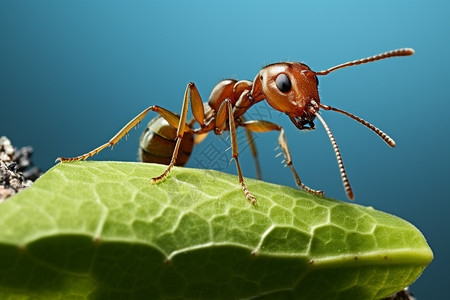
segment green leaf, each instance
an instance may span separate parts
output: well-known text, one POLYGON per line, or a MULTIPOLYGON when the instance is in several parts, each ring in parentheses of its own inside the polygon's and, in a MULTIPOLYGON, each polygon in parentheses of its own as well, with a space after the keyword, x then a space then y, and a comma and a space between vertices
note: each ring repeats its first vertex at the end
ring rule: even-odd
POLYGON ((215 171, 175 168, 166 180, 156 185, 149 184, 150 178, 161 174, 166 166, 135 163, 103 162, 78 162, 57 165, 26 190, 0 204, 0 297, 13 296, 20 298, 62 298, 66 299, 122 297, 148 299, 155 298, 212 299, 261 298, 292 299, 378 299, 400 290, 414 281, 434 257, 421 233, 411 224, 394 216, 361 206, 318 197, 292 188, 246 179, 246 183, 259 202, 253 206, 246 200, 236 177, 215 171))

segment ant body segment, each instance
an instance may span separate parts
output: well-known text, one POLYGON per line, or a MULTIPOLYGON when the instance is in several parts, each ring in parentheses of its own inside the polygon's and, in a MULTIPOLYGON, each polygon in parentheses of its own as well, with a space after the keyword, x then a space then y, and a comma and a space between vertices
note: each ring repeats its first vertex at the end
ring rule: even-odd
MULTIPOLYGON (((141 162, 154 163, 169 165, 171 161, 172 154, 176 144, 177 130, 173 127, 163 118, 159 115, 158 115, 150 121, 141 136, 139 142, 139 158, 141 162)), ((190 156, 194 146, 194 134, 191 132, 185 132, 177 158, 174 164, 176 166, 184 166, 187 162, 190 156)))
POLYGON ((286 114, 299 130, 311 130, 315 128, 314 122, 316 118, 322 123, 329 137, 335 152, 345 190, 349 199, 353 200, 354 196, 342 160, 340 152, 332 133, 319 112, 320 109, 333 111, 341 113, 357 121, 374 132, 390 146, 395 148, 395 142, 381 130, 360 118, 348 112, 321 103, 318 91, 318 81, 317 76, 326 75, 338 69, 375 61, 391 57, 413 55, 414 49, 404 48, 391 51, 367 58, 345 63, 319 72, 312 71, 307 65, 297 62, 276 63, 267 66, 260 70, 253 81, 245 80, 223 80, 214 87, 207 102, 203 103, 195 84, 190 82, 187 86, 184 96, 181 114, 178 115, 156 105, 149 107, 139 114, 117 133, 110 141, 95 149, 83 155, 72 158, 57 158, 61 162, 85 159, 118 142, 128 131, 139 123, 150 110, 156 112, 169 124, 176 129, 175 144, 169 147, 157 146, 159 150, 168 149, 174 149, 165 172, 159 176, 151 179, 151 183, 158 183, 166 178, 177 161, 182 143, 187 136, 191 140, 194 134, 196 142, 204 139, 208 133, 212 131, 216 134, 220 134, 224 131, 230 131, 232 154, 232 158, 235 160, 240 183, 246 197, 252 204, 257 201, 245 185, 238 157, 238 148, 236 134, 236 127, 244 127, 248 133, 253 132, 265 132, 274 130, 279 132, 278 141, 281 147, 286 163, 291 169, 297 185, 308 192, 318 195, 323 195, 322 191, 314 190, 303 184, 293 165, 284 130, 281 126, 268 121, 258 120, 246 121, 243 115, 252 106, 265 99, 272 108, 286 114), (188 124, 186 122, 189 102, 194 119, 188 124), (195 122, 199 125, 194 128, 195 122))

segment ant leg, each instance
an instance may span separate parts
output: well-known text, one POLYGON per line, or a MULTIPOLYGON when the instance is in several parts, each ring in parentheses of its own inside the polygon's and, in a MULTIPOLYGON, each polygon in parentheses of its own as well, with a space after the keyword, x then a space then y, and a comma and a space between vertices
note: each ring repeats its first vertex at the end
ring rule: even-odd
MULTIPOLYGON (((169 124, 178 129, 177 134, 177 139, 180 140, 183 135, 185 130, 190 131, 190 127, 186 125, 186 122, 189 96, 190 96, 193 113, 195 119, 202 127, 204 124, 204 107, 197 89, 194 83, 190 82, 187 87, 185 92, 181 117, 165 109, 158 106, 150 106, 139 114, 120 130, 110 141, 91 151, 83 155, 71 158, 58 157, 55 161, 67 162, 78 160, 84 160, 96 154, 105 148, 112 146, 118 142, 127 132, 139 123, 146 115, 150 110, 159 113, 169 124)), ((179 146, 179 142, 177 141, 178 146, 175 147, 174 155, 177 155, 179 146)), ((172 166, 170 166, 169 171, 172 166)))
POLYGON ((285 162, 290 168, 292 172, 295 179, 297 185, 306 191, 313 194, 317 195, 324 196, 324 191, 317 191, 312 189, 308 187, 302 183, 298 174, 293 166, 290 152, 284 130, 281 126, 271 122, 260 120, 254 120, 248 121, 239 125, 251 131, 258 132, 266 132, 276 130, 280 132, 278 140, 285 158, 285 162))
MULTIPOLYGON (((252 155, 254 159, 256 169, 257 179, 261 180, 262 178, 260 165, 257 152, 256 145, 254 141, 253 135, 251 131, 246 128, 243 129, 245 129, 245 133, 252 153, 252 155)), ((240 122, 245 122, 245 117, 243 116, 240 117, 240 122)))
POLYGON ((177 158, 180 145, 185 131, 191 130, 189 126, 186 123, 188 108, 190 99, 193 114, 196 121, 200 123, 201 126, 204 126, 204 107, 201 99, 197 89, 194 83, 190 82, 187 86, 184 96, 181 114, 179 120, 178 124, 173 124, 168 120, 169 123, 177 129, 176 145, 175 146, 170 163, 164 173, 157 177, 151 178, 151 183, 154 184, 159 182, 165 179, 169 174, 175 163, 177 158))
POLYGON ((238 158, 238 149, 237 142, 235 121, 233 115, 233 110, 230 99, 225 99, 227 100, 223 101, 217 113, 216 120, 216 128, 221 128, 226 120, 226 114, 228 111, 229 128, 231 140, 232 152, 232 159, 235 160, 238 173, 239 181, 241 185, 245 195, 247 199, 249 199, 251 204, 256 204, 256 199, 249 191, 245 185, 242 172, 238 158))
POLYGON ((96 154, 106 147, 112 146, 118 142, 123 136, 127 134, 127 132, 139 123, 146 115, 150 111, 154 111, 158 113, 172 125, 174 124, 178 125, 179 121, 179 117, 175 114, 167 110, 157 106, 150 106, 134 118, 126 125, 112 138, 108 142, 93 150, 85 154, 76 157, 70 158, 59 157, 54 161, 56 162, 58 161, 65 162, 84 160, 96 154))
POLYGON ((257 179, 261 180, 262 178, 260 165, 257 152, 256 145, 251 131, 246 128, 245 127, 245 132, 252 154, 252 155, 254 159, 256 170, 257 179))

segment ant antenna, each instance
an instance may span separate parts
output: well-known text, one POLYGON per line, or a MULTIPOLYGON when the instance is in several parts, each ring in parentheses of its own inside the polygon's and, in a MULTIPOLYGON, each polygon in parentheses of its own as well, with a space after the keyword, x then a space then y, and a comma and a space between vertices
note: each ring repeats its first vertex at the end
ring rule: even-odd
POLYGON ((409 56, 413 54, 414 54, 414 50, 410 48, 404 48, 400 49, 394 50, 387 52, 378 55, 362 59, 349 62, 333 67, 327 70, 323 70, 318 72, 312 72, 316 75, 326 75, 333 71, 346 67, 363 64, 370 62, 381 60, 387 58, 399 56, 409 56))
POLYGON ((315 112, 315 115, 320 121, 324 127, 328 135, 334 149, 338 163, 340 170, 341 176, 345 190, 349 199, 352 200, 354 199, 354 195, 347 176, 339 149, 333 135, 330 130, 328 126, 324 120, 318 112, 315 112))
POLYGON ((321 109, 335 111, 343 114, 355 120, 361 124, 365 126, 371 130, 375 133, 389 145, 389 146, 394 148, 396 145, 394 140, 392 139, 386 134, 381 130, 374 126, 368 122, 350 113, 330 106, 326 105, 320 103, 319 105, 321 109))

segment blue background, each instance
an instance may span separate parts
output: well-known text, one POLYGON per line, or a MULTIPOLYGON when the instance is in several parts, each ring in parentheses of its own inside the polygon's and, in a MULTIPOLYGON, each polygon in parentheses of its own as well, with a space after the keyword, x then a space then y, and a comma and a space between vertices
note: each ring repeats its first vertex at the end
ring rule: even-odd
MULTIPOLYGON (((402 47, 412 47, 417 51, 413 57, 396 58, 340 70, 320 78, 321 102, 352 112, 386 131, 397 143, 397 148, 391 149, 369 130, 343 115, 331 112, 322 113, 339 145, 355 194, 355 201, 399 216, 413 223, 423 232, 434 252, 435 259, 411 289, 419 299, 435 299, 447 294, 450 264, 449 255, 449 156, 450 150, 448 118, 449 110, 449 1, 287 1, 174 1, 162 3, 143 1, 0 1, 0 135, 7 135, 17 147, 31 145, 35 148, 34 162, 45 170, 52 167, 55 157, 80 155, 104 143, 134 116, 148 106, 156 104, 178 113, 187 82, 194 80, 205 102, 216 83, 223 78, 252 79, 265 64, 287 60, 304 62, 314 70, 322 70, 338 64, 402 47)), ((260 103, 248 112, 251 117, 269 120, 284 126, 295 165, 305 183, 311 187, 325 190, 330 197, 346 200, 333 150, 326 134, 318 121, 316 132, 300 133, 286 117, 270 109, 266 103, 260 103)), ((290 170, 281 166, 282 157, 276 158, 277 133, 256 135, 264 181, 295 186, 290 170)), ((206 162, 208 150, 219 148, 219 155, 229 146, 212 134, 194 150, 189 167, 200 167, 204 162, 217 169, 236 174, 234 163, 229 166, 218 161, 206 162)), ((104 150, 94 159, 135 161, 141 127, 111 150, 104 150)), ((240 147, 244 176, 255 178, 255 167, 243 139, 240 147)))

